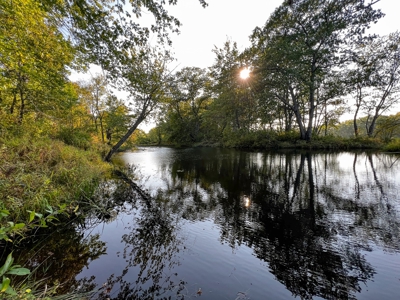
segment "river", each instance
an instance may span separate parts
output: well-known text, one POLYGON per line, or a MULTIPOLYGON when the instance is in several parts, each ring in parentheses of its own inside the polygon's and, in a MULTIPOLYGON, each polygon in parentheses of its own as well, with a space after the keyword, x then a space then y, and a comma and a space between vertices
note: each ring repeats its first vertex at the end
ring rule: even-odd
POLYGON ((99 189, 97 202, 107 203, 109 210, 106 215, 88 217, 84 224, 59 231, 45 247, 52 257, 52 263, 42 263, 57 281, 61 282, 65 291, 73 288, 83 291, 101 287, 96 299, 219 299, 400 299, 400 156, 394 154, 359 152, 255 152, 213 148, 175 149, 163 147, 141 147, 137 151, 123 153, 120 158, 131 167, 135 181, 153 197, 149 203, 140 199, 127 184, 117 180, 106 181, 99 189))

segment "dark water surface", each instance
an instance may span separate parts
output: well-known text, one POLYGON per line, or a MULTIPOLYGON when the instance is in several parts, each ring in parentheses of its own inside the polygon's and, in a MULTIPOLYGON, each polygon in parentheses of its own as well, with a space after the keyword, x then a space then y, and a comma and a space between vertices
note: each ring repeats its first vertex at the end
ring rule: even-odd
POLYGON ((103 286, 103 292, 95 296, 99 299, 228 299, 400 299, 400 156, 391 154, 345 153, 282 153, 248 152, 225 149, 203 148, 194 149, 140 148, 137 152, 125 153, 121 156, 125 162, 134 166, 135 180, 154 197, 149 206, 133 193, 126 184, 112 180, 100 188, 99 201, 109 202, 112 209, 105 222, 91 217, 81 227, 60 232, 53 247, 47 246, 55 257, 62 255, 66 256, 63 265, 52 265, 54 277, 61 282, 69 280, 69 287, 78 287, 83 290, 103 286))

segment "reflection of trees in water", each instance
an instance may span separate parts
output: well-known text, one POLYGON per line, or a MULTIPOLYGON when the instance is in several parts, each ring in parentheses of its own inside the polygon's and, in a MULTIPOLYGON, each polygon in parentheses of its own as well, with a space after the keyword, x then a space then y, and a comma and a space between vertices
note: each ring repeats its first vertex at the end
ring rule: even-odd
POLYGON ((14 255, 20 263, 31 270, 35 279, 35 283, 38 287, 47 285, 49 288, 59 285, 57 289, 57 293, 62 294, 74 291, 78 291, 82 293, 91 291, 97 286, 93 278, 84 278, 76 281, 75 277, 81 272, 83 268, 88 266, 90 262, 98 258, 106 252, 106 244, 100 240, 100 236, 98 234, 87 237, 77 228, 77 223, 70 223, 56 229, 52 229, 51 233, 41 230, 39 235, 24 245, 24 248, 14 249, 14 255))
POLYGON ((192 219, 210 217, 221 226, 221 240, 227 242, 233 247, 244 243, 253 248, 257 257, 268 262, 272 273, 294 294, 306 298, 317 296, 328 298, 354 298, 356 292, 360 291, 360 282, 365 282, 373 277, 374 270, 361 254, 361 250, 369 250, 371 241, 395 251, 400 251, 399 235, 399 222, 394 209, 389 208, 394 205, 385 192, 386 187, 380 181, 379 176, 387 173, 387 169, 380 170, 379 175, 373 162, 378 156, 363 154, 357 154, 344 165, 342 160, 349 158, 340 154, 282 154, 236 153, 232 152, 221 158, 207 158, 203 160, 185 160, 177 161, 171 166, 165 166, 163 177, 168 187, 168 193, 171 207, 176 211, 182 210, 185 218, 192 219), (359 175, 357 161, 361 156, 364 160, 364 171, 359 175), (250 200, 250 205, 243 203, 250 200))
POLYGON ((129 233, 122 235, 122 241, 125 245, 123 253, 123 257, 126 261, 126 265, 119 276, 111 275, 107 281, 106 286, 110 293, 103 293, 99 295, 97 299, 167 299, 166 294, 177 293, 175 294, 184 293, 184 283, 177 280, 177 274, 172 273, 172 269, 179 263, 177 255, 181 248, 182 242, 177 237, 176 232, 177 222, 173 218, 168 211, 156 206, 143 206, 137 213, 133 215, 132 226, 125 229, 129 229, 129 233))
POLYGON ((73 291, 83 293, 99 289, 98 283, 95 276, 87 277, 77 280, 76 276, 92 261, 106 253, 106 244, 101 241, 98 234, 84 236, 94 227, 103 221, 107 222, 112 221, 119 212, 137 210, 132 216, 133 219, 127 234, 123 235, 121 242, 125 244, 123 256, 126 262, 124 267, 120 274, 112 274, 95 298, 100 299, 163 299, 168 297, 163 294, 187 295, 184 282, 176 279, 177 274, 172 273, 172 268, 179 263, 177 255, 183 248, 182 241, 176 237, 177 220, 170 213, 170 209, 157 205, 148 206, 135 203, 137 199, 131 188, 123 182, 110 180, 101 184, 97 192, 95 202, 98 207, 82 224, 72 223, 52 231, 50 235, 46 234, 43 240, 35 239, 31 245, 26 245, 32 251, 24 252, 14 251, 14 256, 19 257, 21 262, 26 261, 25 266, 35 271, 36 280, 44 279, 43 284, 50 286, 56 283, 62 284, 56 291, 61 294, 73 291))
MULTIPOLYGON (((89 207, 91 213, 84 219, 77 217, 61 225, 53 226, 48 229, 41 229, 31 238, 26 240, 24 244, 13 250, 14 256, 18 262, 33 271, 34 280, 38 287, 47 285, 49 289, 54 286, 58 286, 57 293, 62 294, 73 292, 85 293, 93 291, 97 286, 94 276, 77 280, 76 277, 91 261, 95 260, 106 253, 107 248, 106 243, 102 241, 99 234, 91 234, 91 229, 103 221, 111 221, 113 217, 117 214, 116 210, 120 211, 124 209, 123 204, 127 202, 133 203, 134 195, 130 189, 121 181, 117 181, 109 180, 100 184, 95 197, 89 207)), ((84 206, 81 209, 85 210, 84 206)))

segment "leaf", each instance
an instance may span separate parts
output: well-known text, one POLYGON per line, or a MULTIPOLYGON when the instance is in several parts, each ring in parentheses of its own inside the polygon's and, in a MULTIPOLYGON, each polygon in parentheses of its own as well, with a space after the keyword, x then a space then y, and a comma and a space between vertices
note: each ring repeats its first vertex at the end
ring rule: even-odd
POLYGON ((28 275, 30 274, 30 270, 26 268, 14 268, 16 269, 12 269, 5 274, 13 275, 22 276, 28 275))
POLYGON ((17 294, 14 289, 10 286, 8 286, 7 291, 6 289, 5 293, 13 296, 17 296, 17 294))
POLYGON ((25 224, 23 223, 17 223, 19 224, 15 224, 14 229, 21 229, 25 227, 25 224))
POLYGON ((12 253, 10 253, 7 257, 6 261, 2 267, 0 269, 0 276, 3 276, 9 269, 13 262, 12 253))
POLYGON ((34 211, 30 211, 29 222, 30 224, 32 222, 35 216, 35 212, 34 211))
POLYGON ((1 217, 5 217, 9 215, 9 211, 7 210, 0 210, 0 215, 1 217))
POLYGON ((3 293, 9 288, 10 283, 10 279, 8 278, 3 278, 3 282, 2 283, 0 292, 3 293))
POLYGON ((49 205, 47 206, 46 207, 46 212, 50 213, 48 214, 53 214, 54 213, 53 208, 49 205))

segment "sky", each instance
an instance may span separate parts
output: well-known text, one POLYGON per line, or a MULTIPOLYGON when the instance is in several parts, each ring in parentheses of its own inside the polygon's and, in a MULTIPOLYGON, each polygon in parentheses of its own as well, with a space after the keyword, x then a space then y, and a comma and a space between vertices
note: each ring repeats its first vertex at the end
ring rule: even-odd
MULTIPOLYGON (((197 0, 180 0, 177 5, 169 8, 169 12, 180 20, 183 24, 180 29, 181 35, 172 35, 173 46, 178 68, 189 66, 205 68, 209 67, 214 63, 215 55, 212 50, 216 46, 221 49, 227 38, 237 43, 240 52, 250 45, 249 37, 256 26, 262 27, 266 22, 271 14, 284 0, 206 0, 209 4, 207 8, 202 8, 197 0)), ((375 5, 387 15, 377 23, 371 26, 371 32, 377 33, 385 35, 400 29, 399 22, 400 0, 382 0, 375 5)))

